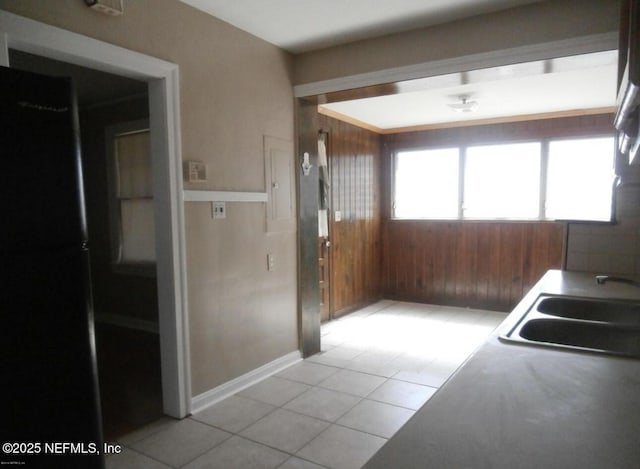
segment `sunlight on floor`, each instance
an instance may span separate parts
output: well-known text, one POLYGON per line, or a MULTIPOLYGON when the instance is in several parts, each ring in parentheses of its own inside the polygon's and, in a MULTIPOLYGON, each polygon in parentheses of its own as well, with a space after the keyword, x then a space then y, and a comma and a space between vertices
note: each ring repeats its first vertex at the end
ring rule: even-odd
POLYGON ((339 319, 322 325, 322 352, 267 378, 200 412, 180 421, 165 418, 119 439, 124 448, 122 454, 107 457, 107 468, 114 469, 133 467, 140 468, 276 468, 285 469, 360 468, 428 401, 449 377, 506 317, 505 313, 383 300, 339 319))
POLYGON ((441 378, 429 383, 442 382, 476 349, 505 317, 504 313, 464 308, 430 305, 383 300, 342 318, 322 325, 322 354, 311 357, 307 360, 332 366, 337 366, 390 377, 400 372, 406 378, 413 374, 418 383, 424 381, 422 374, 441 378))

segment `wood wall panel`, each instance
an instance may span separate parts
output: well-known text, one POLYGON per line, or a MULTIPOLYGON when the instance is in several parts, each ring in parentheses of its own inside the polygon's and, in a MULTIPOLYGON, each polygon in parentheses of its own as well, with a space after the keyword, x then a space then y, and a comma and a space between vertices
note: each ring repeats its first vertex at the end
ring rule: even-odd
POLYGON ((391 158, 394 150, 453 145, 484 144, 533 139, 613 133, 613 116, 609 114, 583 116, 444 129, 389 135, 383 136, 382 177, 382 289, 383 297, 391 299, 509 311, 547 269, 562 267, 562 254, 564 239, 564 224, 551 222, 429 221, 422 220, 406 221, 391 219, 391 158))
POLYGON ((380 298, 380 262, 381 258, 380 207, 380 162, 381 146, 380 135, 325 116, 319 116, 322 130, 328 132, 328 153, 331 184, 331 215, 329 224, 331 245, 329 252, 330 260, 330 308, 333 317, 337 317, 380 298), (337 211, 341 211, 342 221, 336 222, 333 215, 337 211))
POLYGON ((382 287, 383 297, 391 299, 507 311, 511 310, 533 284, 549 269, 561 267, 564 232, 564 224, 551 222, 525 222, 411 221, 389 220, 382 224, 383 235, 382 287))
POLYGON ((298 255, 299 269, 298 273, 299 291, 299 325, 300 347, 304 358, 319 352, 321 344, 320 339, 320 303, 318 241, 318 211, 319 201, 317 159, 317 137, 318 125, 317 106, 300 98, 297 103, 298 137, 298 153, 296 161, 297 174, 298 216, 298 255), (309 153, 312 166, 309 175, 305 176, 301 170, 301 162, 302 156, 305 152, 309 153))
POLYGON ((538 121, 488 125, 381 136, 326 116, 319 116, 320 127, 329 133, 328 144, 331 177, 332 215, 337 210, 342 213, 342 222, 330 221, 332 247, 330 254, 331 311, 335 317, 383 297, 391 299, 509 311, 547 269, 561 268, 564 237, 564 224, 548 222, 420 221, 390 220, 391 181, 390 162, 392 150, 399 148, 417 148, 429 145, 488 143, 544 137, 575 136, 611 131, 611 115, 592 115, 538 121))

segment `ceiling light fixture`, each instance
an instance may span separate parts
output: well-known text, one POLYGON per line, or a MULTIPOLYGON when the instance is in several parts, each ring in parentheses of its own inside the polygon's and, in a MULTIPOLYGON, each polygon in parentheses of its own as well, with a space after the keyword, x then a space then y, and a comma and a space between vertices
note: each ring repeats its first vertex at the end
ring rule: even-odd
POLYGON ((457 103, 448 103, 447 105, 453 110, 457 112, 470 112, 475 111, 478 106, 477 101, 469 101, 469 96, 466 95, 462 95, 457 97, 461 102, 457 103))

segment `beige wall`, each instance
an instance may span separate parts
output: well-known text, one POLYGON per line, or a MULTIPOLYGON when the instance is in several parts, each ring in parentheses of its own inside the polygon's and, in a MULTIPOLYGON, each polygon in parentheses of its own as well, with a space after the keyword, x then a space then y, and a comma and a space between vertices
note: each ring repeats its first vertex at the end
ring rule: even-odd
MULTIPOLYGON (((178 64, 180 68, 182 144, 183 159, 204 160, 209 166, 209 182, 196 185, 185 185, 186 189, 265 191, 263 136, 268 135, 292 141, 294 129, 292 86, 291 80, 292 58, 285 52, 227 24, 174 0, 145 0, 125 1, 125 16, 113 18, 92 11, 80 0, 0 0, 0 8, 24 16, 178 64)), ((296 245, 294 231, 267 235, 265 231, 265 205, 260 203, 229 203, 227 220, 212 220, 209 203, 185 203, 185 222, 188 263, 187 270, 193 394, 197 395, 273 360, 298 348, 297 329, 296 245), (266 253, 276 254, 276 271, 266 272, 266 253)))
POLYGON ((385 69, 540 43, 614 31, 618 29, 619 4, 618 0, 551 0, 431 27, 369 40, 365 40, 303 54, 296 56, 294 81, 296 85, 385 69))

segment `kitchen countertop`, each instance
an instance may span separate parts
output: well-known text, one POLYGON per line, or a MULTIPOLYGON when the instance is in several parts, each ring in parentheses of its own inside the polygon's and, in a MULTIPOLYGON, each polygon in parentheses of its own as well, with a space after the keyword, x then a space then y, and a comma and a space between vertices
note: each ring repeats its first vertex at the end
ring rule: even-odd
POLYGON ((597 285, 592 274, 552 270, 546 273, 491 336, 454 374, 418 412, 365 465, 365 469, 428 468, 440 469, 561 468, 600 469, 640 467, 640 360, 598 353, 573 351, 499 341, 498 334, 508 331, 530 307, 540 294, 548 294, 640 300, 640 288, 620 283, 597 285))

